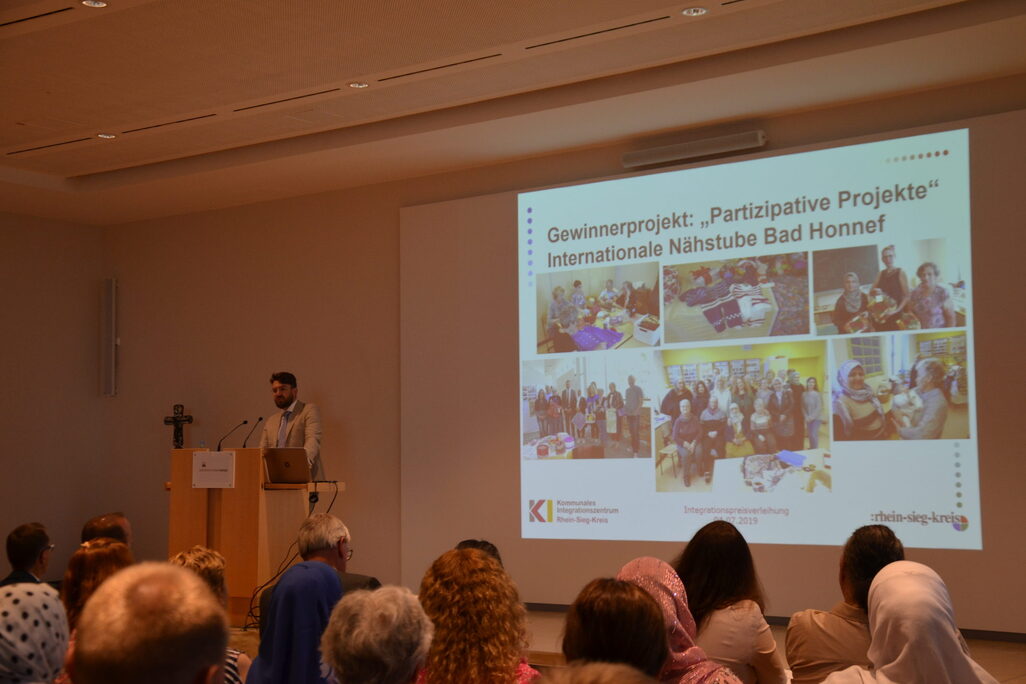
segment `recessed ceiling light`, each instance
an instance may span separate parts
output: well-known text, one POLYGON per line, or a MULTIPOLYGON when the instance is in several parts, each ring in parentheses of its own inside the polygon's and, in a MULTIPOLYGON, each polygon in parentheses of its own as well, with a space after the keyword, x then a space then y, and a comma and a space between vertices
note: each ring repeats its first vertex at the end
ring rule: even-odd
POLYGON ((103 139, 114 139, 117 137, 115 134, 103 133, 99 133, 96 137, 103 139))
POLYGON ((681 14, 685 16, 692 17, 696 17, 704 15, 708 12, 707 8, 696 6, 695 7, 691 7, 681 10, 681 14))
POLYGON ((352 88, 357 89, 367 88, 369 84, 365 82, 355 81, 348 83, 348 86, 352 88))
POLYGON ((107 7, 108 3, 103 0, 81 0, 81 4, 88 7, 95 8, 100 8, 107 7))

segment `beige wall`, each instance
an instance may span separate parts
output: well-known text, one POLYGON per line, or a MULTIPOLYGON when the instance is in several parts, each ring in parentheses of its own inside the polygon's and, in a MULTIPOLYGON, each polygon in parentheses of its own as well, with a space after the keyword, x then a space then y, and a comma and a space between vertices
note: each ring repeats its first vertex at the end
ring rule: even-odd
MULTIPOLYGON (((1 401, 5 473, 0 484, 0 526, 4 531, 25 520, 39 519, 51 528, 59 545, 51 577, 58 577, 84 518, 104 510, 124 509, 135 521, 138 556, 158 559, 165 551, 167 511, 165 490, 170 430, 161 423, 173 403, 183 403, 197 421, 186 429, 187 444, 213 443, 236 422, 272 411, 267 382, 270 371, 289 367, 299 376, 301 397, 321 405, 325 423, 324 458, 328 475, 345 480, 350 488, 335 508, 355 533, 353 570, 372 572, 385 581, 400 580, 400 478, 399 213, 400 207, 615 174, 628 143, 613 141, 607 146, 376 186, 99 229, 0 215, 0 233, 5 245, 5 332, 1 347, 7 386, 1 401), (102 400, 96 390, 99 281, 112 275, 120 280, 120 396, 102 400)), ((1004 80, 756 121, 777 149, 1026 106, 1023 79, 1004 80)), ((1004 353, 1019 336, 999 328, 978 333, 977 344, 1004 353)), ((746 128, 753 122, 725 123, 694 132, 696 136, 746 128)), ((980 444, 983 455, 1001 453, 1001 446, 983 433, 980 444)), ((973 168, 974 182, 999 183, 987 169, 973 168)), ((988 265, 976 263, 978 288, 987 286, 988 265)), ((994 267, 1011 268, 1011 252, 997 253, 994 267)), ((812 553, 828 566, 836 561, 834 549, 812 553)), ((981 395, 980 414, 998 410, 997 404, 981 395)), ((977 301, 977 316, 1002 315, 977 301)), ((986 525, 1006 512, 984 509, 986 525)), ((980 360, 980 376, 1001 357, 980 360)), ((445 487, 445 482, 407 485, 445 487)))
MULTIPOLYGON (((105 252, 100 232, 64 223, 0 214, 0 242, 3 246, 3 284, 0 295, 3 326, 0 338, 0 362, 3 390, 0 394, 0 438, 3 468, 0 477, 0 527, 3 535, 21 522, 38 521, 47 525, 56 547, 50 571, 51 577, 59 577, 77 541, 83 512, 122 506, 121 488, 117 482, 121 459, 108 446, 105 431, 111 401, 99 397, 98 347, 100 287, 105 274, 105 252)), ((6 575, 6 558, 0 566, 6 575)))

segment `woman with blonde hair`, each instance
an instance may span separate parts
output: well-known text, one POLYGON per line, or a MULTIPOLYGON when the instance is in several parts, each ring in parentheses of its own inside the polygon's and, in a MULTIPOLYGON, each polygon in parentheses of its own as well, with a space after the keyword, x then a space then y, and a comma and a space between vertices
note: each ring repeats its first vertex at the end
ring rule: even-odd
POLYGON ((515 585, 500 564, 492 557, 476 548, 446 551, 431 565, 422 580, 419 597, 425 612, 435 626, 434 638, 424 668, 417 680, 421 684, 465 682, 469 684, 506 682, 520 684, 534 681, 540 674, 525 661, 527 644, 526 629, 526 610, 521 602, 515 585))
MULTIPOLYGON (((228 593, 225 581, 226 562, 223 555, 217 551, 200 545, 196 545, 169 558, 169 563, 191 569, 205 582, 223 606, 227 606, 228 593)), ((225 666, 225 684, 240 684, 245 681, 252 661, 250 657, 238 650, 228 647, 226 651, 225 666)))

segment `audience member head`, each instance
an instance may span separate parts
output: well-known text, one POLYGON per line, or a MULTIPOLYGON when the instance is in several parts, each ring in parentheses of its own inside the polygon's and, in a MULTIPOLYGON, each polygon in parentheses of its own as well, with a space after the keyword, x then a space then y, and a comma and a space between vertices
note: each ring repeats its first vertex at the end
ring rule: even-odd
POLYGON ((0 681, 7 683, 25 683, 52 682, 62 670, 69 639, 69 630, 64 611, 56 591, 47 584, 27 583, 17 583, 0 588, 0 681))
POLYGON ((706 525, 696 533, 675 562, 675 569, 688 591, 690 598, 690 610, 700 630, 704 619, 714 611, 746 599, 756 602, 762 611, 765 607, 763 595, 757 576, 750 550, 744 538, 733 524, 718 519, 706 525))
POLYGON ((13 570, 18 571, 29 572, 38 578, 42 578, 47 569, 52 548, 49 537, 45 528, 41 523, 27 523, 18 526, 10 532, 6 540, 6 551, 9 562, 13 570))
POLYGON ((592 581, 583 588, 568 610, 562 648, 567 662, 590 661, 628 664, 651 676, 658 676, 669 655, 666 630, 659 606, 645 590, 627 581, 608 578, 600 578, 592 581))
POLYGON ((193 572, 165 563, 150 562, 133 566, 118 573, 100 586, 84 609, 78 622, 75 649, 69 660, 69 671, 76 684, 190 684, 220 682, 228 637, 226 613, 205 583, 193 572))
POLYGON ((222 604, 226 606, 228 593, 225 581, 226 562, 224 556, 218 551, 199 545, 195 545, 189 549, 174 555, 169 560, 170 564, 178 565, 189 569, 196 573, 207 585, 222 604))
POLYGON ((339 684, 408 684, 413 681, 426 659, 431 642, 434 628, 417 599, 407 588, 395 586, 387 586, 373 591, 361 590, 346 594, 333 610, 321 640, 321 650, 327 663, 332 667, 339 684))
POLYGON ((882 569, 876 576, 869 591, 869 626, 871 642, 867 655, 873 666, 875 681, 914 684, 958 683, 963 684, 996 684, 997 680, 971 659, 967 646, 957 626, 950 596, 942 579, 930 567, 910 561, 897 561, 882 569))
POLYGON ((627 665, 615 663, 583 663, 561 668, 553 668, 537 681, 541 684, 654 684, 658 681, 627 665))
POLYGON ((429 682, 473 681, 478 682, 507 681, 515 671, 526 648, 526 612, 513 582, 496 559, 477 549, 453 549, 440 556, 430 567, 422 580, 419 597, 426 613, 436 628, 426 665, 426 670, 429 682))
POLYGON ((334 516, 326 513, 318 513, 307 518, 300 527, 298 538, 299 553, 304 560, 317 560, 328 563, 341 572, 345 572, 347 561, 352 557, 351 537, 347 528, 341 520, 334 516))
POLYGON ((494 544, 486 540, 480 539, 466 539, 455 545, 457 550, 470 548, 480 550, 490 555, 498 561, 500 565, 503 565, 499 550, 494 544))
POLYGON ((113 512, 94 517, 84 524, 81 534, 81 542, 85 542, 102 537, 114 539, 131 547, 132 539, 132 532, 130 523, 124 513, 118 512, 113 512))
POLYGON ((615 578, 635 584, 648 593, 657 603, 661 611, 669 649, 669 655, 660 674, 660 680, 667 682, 696 682, 710 680, 725 670, 709 660, 705 653, 696 643, 697 627, 688 605, 688 595, 679 577, 672 567, 663 561, 652 557, 642 557, 631 561, 622 567, 615 578))
POLYGON ((901 542, 890 528, 884 525, 869 525, 858 528, 849 538, 843 548, 840 566, 840 585, 846 601, 855 604, 864 612, 868 611, 868 594, 874 578, 882 568, 895 561, 904 560, 904 549, 901 542))
POLYGON ((134 560, 128 546, 122 542, 114 539, 101 537, 82 543, 71 557, 61 585, 61 599, 65 608, 70 627, 74 629, 86 603, 104 581, 118 571, 133 564, 134 560))

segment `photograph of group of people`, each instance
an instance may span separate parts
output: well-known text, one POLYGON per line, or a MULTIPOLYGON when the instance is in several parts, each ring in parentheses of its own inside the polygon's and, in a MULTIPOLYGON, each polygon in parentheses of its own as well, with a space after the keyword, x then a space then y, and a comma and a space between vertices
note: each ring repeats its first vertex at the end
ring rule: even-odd
POLYGON ((952 254, 942 239, 915 240, 904 244, 870 245, 814 252, 813 259, 816 334, 824 335, 960 327, 965 325, 966 292, 963 274, 968 273, 968 254, 952 254))
POLYGON ((650 384, 655 372, 652 354, 630 354, 565 357, 528 361, 523 364, 521 393, 522 457, 528 459, 554 459, 651 458, 651 400, 642 387, 650 384))
POLYGON ((657 346, 661 335, 659 296, 659 268, 656 262, 648 262, 541 274, 537 275, 537 295, 538 329, 537 350, 539 354, 657 346))
POLYGON ((966 336, 964 330, 927 333, 899 333, 856 337, 833 341, 833 356, 836 369, 831 388, 832 398, 833 431, 835 440, 912 440, 968 438, 970 421, 968 406, 969 379, 966 364, 966 336))
MULTIPOLYGON (((710 491, 720 469, 717 462, 733 459, 740 473, 739 459, 765 454, 765 465, 785 470, 791 463, 778 463, 778 454, 813 450, 819 461, 831 442, 821 381, 827 374, 826 348, 822 341, 775 343, 666 351, 661 353, 664 372, 664 387, 657 419, 657 491, 710 491)), ((800 455, 788 458, 805 468, 806 464, 800 455)))
POLYGON ((711 260, 663 267, 663 294, 666 343, 806 334, 809 330, 808 253, 796 253, 756 256, 726 260, 711 260))

